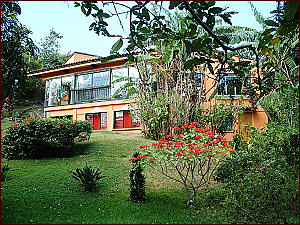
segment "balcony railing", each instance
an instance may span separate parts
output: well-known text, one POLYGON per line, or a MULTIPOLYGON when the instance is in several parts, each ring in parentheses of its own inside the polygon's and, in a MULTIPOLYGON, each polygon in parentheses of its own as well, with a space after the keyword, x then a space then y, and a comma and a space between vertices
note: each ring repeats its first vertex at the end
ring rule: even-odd
POLYGON ((99 100, 103 100, 111 98, 111 91, 110 87, 102 87, 100 88, 81 89, 73 90, 71 90, 71 97, 70 101, 72 105, 73 104, 85 102, 90 102, 99 100))

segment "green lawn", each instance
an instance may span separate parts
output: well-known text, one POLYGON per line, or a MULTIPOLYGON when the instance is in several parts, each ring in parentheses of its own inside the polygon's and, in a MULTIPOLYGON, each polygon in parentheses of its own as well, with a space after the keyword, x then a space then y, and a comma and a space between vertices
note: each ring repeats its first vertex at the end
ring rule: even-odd
POLYGON ((213 194, 204 192, 199 195, 196 203, 191 207, 187 207, 185 203, 187 199, 183 187, 154 172, 150 168, 146 170, 146 186, 147 200, 143 203, 134 203, 129 200, 129 172, 131 165, 128 159, 142 144, 151 144, 150 140, 145 139, 139 134, 98 131, 92 134, 90 141, 78 144, 76 148, 85 149, 84 154, 70 158, 35 160, 10 160, 8 164, 11 169, 8 173, 8 179, 1 184, 1 222, 6 224, 25 223, 74 223, 79 224, 128 223, 132 224, 149 223, 179 223, 183 224, 200 223, 230 223, 225 215, 226 210, 220 202, 216 200, 213 194), (90 165, 100 168, 107 177, 100 181, 100 185, 97 191, 93 193, 86 193, 78 182, 72 178, 70 172, 79 167, 84 167, 86 162, 90 165))

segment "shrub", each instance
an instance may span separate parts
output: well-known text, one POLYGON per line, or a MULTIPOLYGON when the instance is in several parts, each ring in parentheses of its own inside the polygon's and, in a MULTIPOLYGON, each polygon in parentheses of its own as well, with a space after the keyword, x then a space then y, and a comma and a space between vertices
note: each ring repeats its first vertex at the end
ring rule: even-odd
MULTIPOLYGON (((130 199, 135 202, 141 202, 145 201, 146 197, 145 188, 145 176, 142 174, 143 170, 142 166, 139 162, 141 161, 137 160, 131 160, 131 161, 133 165, 132 169, 130 171, 130 199)), ((140 153, 137 152, 133 154, 133 159, 138 159, 141 157, 140 153)))
POLYGON ((2 181, 6 180, 7 176, 7 173, 9 170, 10 169, 7 164, 3 164, 5 165, 1 165, 1 181, 2 181))
POLYGON ((231 213, 236 220, 231 222, 248 223, 293 223, 293 218, 299 218, 299 213, 298 209, 299 203, 299 130, 286 126, 280 126, 273 124, 269 124, 266 132, 254 132, 253 138, 248 141, 248 145, 243 147, 231 158, 224 161, 218 169, 216 176, 217 180, 226 184, 227 188, 232 193, 228 197, 231 204, 231 213))
POLYGON ((99 169, 94 170, 90 165, 89 167, 86 163, 86 166, 82 169, 77 168, 75 172, 70 171, 72 173, 74 178, 82 183, 86 191, 94 191, 97 186, 97 182, 101 179, 105 177, 106 176, 101 176, 101 173, 99 169))
POLYGON ((227 157, 230 157, 235 151, 225 138, 223 136, 213 133, 210 128, 203 129, 195 127, 199 125, 197 121, 190 124, 185 124, 180 128, 176 126, 173 130, 173 134, 166 135, 166 139, 162 139, 150 146, 140 146, 144 153, 138 157, 129 159, 132 161, 137 161, 143 165, 147 164, 167 177, 183 185, 188 195, 188 205, 192 204, 200 187, 202 187, 210 183, 213 175, 220 162, 227 157))
POLYGON ((92 131, 90 122, 80 121, 74 121, 67 119, 36 119, 11 125, 6 131, 2 140, 2 152, 4 157, 8 159, 20 159, 35 158, 65 156, 69 156, 72 152, 72 146, 76 143, 88 140, 92 131))

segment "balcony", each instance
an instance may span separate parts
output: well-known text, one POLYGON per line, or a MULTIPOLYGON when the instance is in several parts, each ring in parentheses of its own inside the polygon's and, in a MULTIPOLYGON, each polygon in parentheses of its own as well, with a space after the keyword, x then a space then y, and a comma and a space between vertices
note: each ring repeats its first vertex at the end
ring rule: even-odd
POLYGON ((71 96, 70 103, 73 104, 88 102, 90 102, 102 100, 106 100, 111 98, 111 88, 109 87, 102 87, 100 88, 81 89, 75 90, 71 90, 70 92, 71 96))

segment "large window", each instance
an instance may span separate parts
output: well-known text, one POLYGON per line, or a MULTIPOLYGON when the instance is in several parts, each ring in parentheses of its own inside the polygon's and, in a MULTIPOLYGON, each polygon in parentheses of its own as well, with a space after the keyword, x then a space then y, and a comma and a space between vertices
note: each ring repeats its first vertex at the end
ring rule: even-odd
POLYGON ((241 95, 242 83, 240 79, 236 76, 232 74, 222 74, 221 77, 222 77, 218 84, 218 95, 233 96, 237 96, 241 95))
POLYGON ((114 129, 129 128, 133 128, 140 127, 140 120, 138 116, 137 115, 133 115, 131 118, 131 114, 130 110, 124 110, 120 111, 115 111, 114 114, 114 129))
POLYGON ((135 84, 139 76, 137 68, 133 66, 127 67, 121 67, 110 69, 86 72, 87 73, 78 73, 73 75, 56 78, 46 79, 45 100, 45 107, 49 106, 53 106, 73 104, 88 102, 99 101, 109 99, 124 99, 127 95, 130 88, 135 87, 134 83, 135 84), (126 84, 131 80, 132 86, 126 84))
POLYGON ((46 84, 46 90, 47 92, 46 97, 46 101, 48 102, 44 103, 48 106, 55 106, 60 105, 61 95, 61 78, 57 78, 49 80, 48 80, 46 84))

